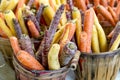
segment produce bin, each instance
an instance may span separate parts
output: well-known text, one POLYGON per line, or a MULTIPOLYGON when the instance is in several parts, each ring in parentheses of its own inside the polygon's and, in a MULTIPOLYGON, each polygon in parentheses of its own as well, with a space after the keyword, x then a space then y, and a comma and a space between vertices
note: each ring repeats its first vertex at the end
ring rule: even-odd
POLYGON ((70 60, 69 64, 57 70, 40 70, 42 71, 34 70, 28 70, 21 65, 18 61, 14 55, 13 57, 13 64, 15 69, 16 77, 17 80, 65 80, 66 78, 67 73, 71 70, 76 70, 79 58, 79 55, 81 54, 77 53, 77 55, 75 55, 71 61, 70 60))
POLYGON ((0 36, 0 50, 3 54, 7 63, 12 66, 12 58, 13 52, 12 48, 8 39, 2 38, 0 36))
POLYGON ((80 58, 80 62, 81 62, 77 68, 76 72, 75 70, 77 80, 115 80, 116 77, 119 71, 120 63, 120 47, 119 49, 111 52, 107 52, 98 54, 90 54, 82 53, 80 58))
MULTIPOLYGON (((117 75, 119 71, 120 65, 120 48, 117 49, 117 50, 105 52, 101 52, 96 54, 97 53, 81 53, 80 60, 79 59, 79 64, 75 72, 76 76, 76 80, 115 80, 117 75)), ((106 35, 107 35, 113 30, 113 26, 112 28, 111 25, 105 21, 101 22, 100 22, 104 30, 106 35)), ((108 45, 110 41, 108 38, 107 42, 108 40, 108 45)))

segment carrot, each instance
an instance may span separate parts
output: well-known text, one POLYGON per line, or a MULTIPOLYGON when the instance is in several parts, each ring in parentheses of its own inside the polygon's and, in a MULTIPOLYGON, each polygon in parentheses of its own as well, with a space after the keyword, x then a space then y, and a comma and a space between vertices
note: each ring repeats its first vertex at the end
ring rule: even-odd
POLYGON ((17 19, 18 17, 18 9, 22 7, 23 7, 23 6, 26 2, 28 0, 19 0, 19 1, 15 10, 15 14, 17 19))
POLYGON ((0 12, 0 19, 1 17, 4 21, 4 16, 2 12, 0 12))
POLYGON ((10 37, 9 39, 13 50, 15 55, 21 50, 18 40, 16 37, 10 37))
POLYGON ((114 8, 115 0, 110 0, 109 4, 112 8, 113 6, 114 8))
POLYGON ((115 29, 113 29, 108 35, 107 37, 110 38, 112 38, 113 34, 115 29))
POLYGON ((101 21, 105 21, 105 18, 103 17, 104 16, 99 13, 97 15, 97 16, 100 22, 101 21))
POLYGON ((76 3, 77 7, 83 11, 85 11, 87 8, 84 0, 76 0, 76 3))
POLYGON ((92 31, 94 20, 94 15, 92 9, 91 8, 85 12, 84 21, 84 30, 87 34, 88 35, 87 42, 87 48, 86 52, 90 53, 91 51, 91 43, 92 35, 92 31))
POLYGON ((88 36, 86 32, 84 31, 83 32, 82 31, 80 35, 80 39, 79 50, 82 52, 86 52, 87 46, 87 38, 88 36))
POLYGON ((119 1, 116 8, 116 13, 118 17, 120 13, 120 1, 119 1))
POLYGON ((40 36, 40 35, 37 29, 36 28, 34 23, 30 20, 28 20, 27 25, 28 25, 28 29, 29 29, 32 36, 32 37, 37 38, 40 36))
POLYGON ((26 68, 32 70, 44 70, 44 67, 32 56, 27 52, 23 50, 20 50, 16 55, 17 58, 20 63, 26 68))
POLYGON ((113 18, 112 17, 112 16, 108 10, 104 7, 102 5, 98 5, 97 7, 97 11, 103 15, 106 19, 110 21, 113 26, 115 26, 115 22, 113 18))
POLYGON ((74 35, 76 28, 76 24, 72 22, 67 25, 70 27, 68 39, 71 40, 74 35))
POLYGON ((49 3, 51 7, 52 7, 54 11, 56 11, 55 4, 54 5, 53 0, 49 0, 49 3))
POLYGON ((116 23, 118 22, 118 18, 116 14, 110 6, 108 6, 108 10, 111 14, 113 18, 116 23))
POLYGON ((38 9, 40 5, 39 4, 39 0, 34 0, 33 6, 34 4, 36 8, 37 9, 38 9))
POLYGON ((4 38, 8 38, 8 37, 2 29, 0 27, 0 36, 4 38))
POLYGON ((86 5, 90 4, 89 0, 85 0, 86 5))
POLYGON ((66 43, 70 41, 68 38, 69 34, 69 30, 70 30, 69 24, 66 24, 65 28, 64 29, 63 33, 61 37, 60 41, 59 45, 60 43, 60 56, 61 54, 61 53, 63 49, 63 48, 66 44, 66 43))
POLYGON ((94 0, 94 5, 95 7, 99 5, 100 4, 100 0, 94 0))
POLYGON ((105 7, 107 7, 107 0, 100 0, 100 4, 104 6, 105 7))

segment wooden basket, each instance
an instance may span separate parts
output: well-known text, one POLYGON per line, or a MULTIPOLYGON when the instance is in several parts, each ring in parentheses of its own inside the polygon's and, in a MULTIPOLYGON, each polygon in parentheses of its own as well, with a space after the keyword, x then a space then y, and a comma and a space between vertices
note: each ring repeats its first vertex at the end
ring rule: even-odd
POLYGON ((71 70, 75 70, 77 66, 79 58, 78 56, 77 58, 77 56, 72 59, 69 64, 69 65, 66 66, 61 68, 58 70, 49 70, 35 71, 30 71, 25 68, 22 66, 20 64, 14 56, 13 57, 13 63, 15 70, 17 80, 65 80, 66 76, 70 69, 71 70))
POLYGON ((0 36, 0 50, 3 54, 5 58, 5 59, 7 62, 8 63, 10 64, 8 65, 12 65, 12 59, 13 51, 11 46, 10 43, 9 39, 1 38, 0 36))
POLYGON ((77 80, 115 80, 116 76, 118 73, 120 65, 120 47, 119 49, 111 52, 106 52, 98 54, 90 54, 82 53, 80 59, 81 64, 79 64, 79 67, 78 65, 76 72, 75 70, 77 80))

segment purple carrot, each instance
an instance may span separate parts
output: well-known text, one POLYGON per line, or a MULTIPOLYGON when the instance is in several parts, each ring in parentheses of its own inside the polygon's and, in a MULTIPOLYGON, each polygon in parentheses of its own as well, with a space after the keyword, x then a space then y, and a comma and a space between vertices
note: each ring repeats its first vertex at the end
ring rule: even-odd
MULTIPOLYGON (((60 21, 60 18, 61 18, 62 14, 64 12, 64 5, 61 5, 58 10, 56 11, 55 15, 52 21, 51 21, 49 29, 45 32, 45 34, 44 34, 44 41, 46 42, 44 43, 44 48, 42 53, 42 64, 47 69, 48 66, 47 65, 48 65, 47 57, 54 35, 57 29, 57 27, 60 21)), ((39 51, 37 57, 41 55, 39 51)), ((43 44, 39 46, 43 46, 43 44)), ((40 51, 40 50, 39 50, 40 51)))
POLYGON ((70 11, 72 11, 74 7, 73 2, 72 0, 67 0, 67 4, 69 5, 70 11))
POLYGON ((112 38, 110 42, 109 48, 110 48, 116 39, 117 37, 120 33, 120 20, 116 25, 114 29, 114 32, 112 38))
POLYGON ((67 11, 66 14, 67 19, 69 22, 72 18, 72 16, 70 11, 67 11))
POLYGON ((34 49, 33 46, 33 45, 29 36, 25 34, 22 34, 19 40, 20 46, 22 50, 24 50, 29 53, 34 57, 35 57, 33 49, 34 49))
POLYGON ((20 24, 19 24, 17 19, 14 18, 12 19, 15 31, 17 35, 17 38, 20 39, 20 36, 21 38, 22 33, 21 29, 20 24))
POLYGON ((36 14, 36 18, 39 23, 42 15, 42 14, 44 6, 45 5, 41 4, 36 14))
POLYGON ((73 42, 68 42, 64 47, 61 54, 62 54, 60 57, 60 63, 62 67, 69 64, 70 61, 73 57, 77 50, 77 47, 75 43, 73 42))
POLYGON ((28 1, 27 6, 31 7, 35 0, 29 0, 29 3, 28 1))
POLYGON ((38 31, 41 32, 40 26, 39 23, 34 15, 32 11, 31 12, 27 6, 26 9, 23 10, 23 14, 25 21, 29 20, 29 19, 33 21, 38 31))

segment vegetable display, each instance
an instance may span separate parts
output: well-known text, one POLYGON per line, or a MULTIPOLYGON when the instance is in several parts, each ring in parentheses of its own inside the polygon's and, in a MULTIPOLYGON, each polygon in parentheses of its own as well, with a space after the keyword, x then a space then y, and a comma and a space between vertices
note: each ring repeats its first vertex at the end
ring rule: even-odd
POLYGON ((0 37, 6 38, 9 39, 16 58, 20 63, 22 66, 30 70, 56 70, 69 65, 72 59, 81 52, 83 52, 87 54, 100 54, 101 52, 112 51, 118 49, 120 41, 119 21, 120 11, 119 9, 120 5, 120 1, 118 0, 2 0, 0 4, 0 37), (115 28, 108 34, 107 35, 104 29, 104 25, 102 25, 102 22, 107 22, 110 26, 109 27, 115 28), (38 43, 39 47, 35 48, 36 44, 34 44, 34 40, 36 40, 40 43, 38 43))

